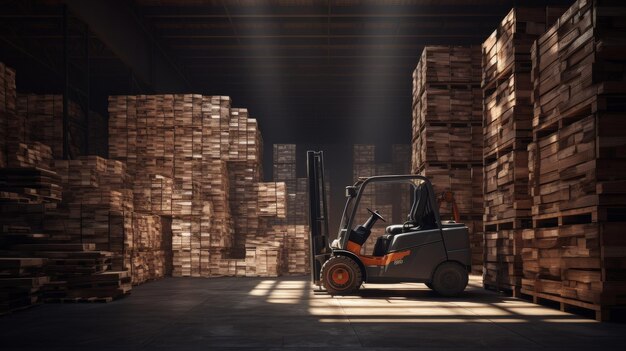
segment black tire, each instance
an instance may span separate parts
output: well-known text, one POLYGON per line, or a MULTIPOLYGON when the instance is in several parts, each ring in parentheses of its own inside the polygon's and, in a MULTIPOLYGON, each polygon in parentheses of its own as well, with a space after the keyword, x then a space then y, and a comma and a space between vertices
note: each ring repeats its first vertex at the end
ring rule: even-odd
POLYGON ((321 269, 321 276, 322 284, 329 294, 334 295, 345 295, 353 293, 359 289, 362 283, 362 274, 359 265, 352 259, 346 256, 333 256, 324 263, 321 269))
POLYGON ((434 291, 443 296, 451 297, 452 296, 457 296, 463 292, 468 282, 468 272, 463 266, 455 262, 444 262, 436 268, 431 284, 434 291))
POLYGON ((424 283, 429 289, 433 290, 433 285, 430 283, 424 283))

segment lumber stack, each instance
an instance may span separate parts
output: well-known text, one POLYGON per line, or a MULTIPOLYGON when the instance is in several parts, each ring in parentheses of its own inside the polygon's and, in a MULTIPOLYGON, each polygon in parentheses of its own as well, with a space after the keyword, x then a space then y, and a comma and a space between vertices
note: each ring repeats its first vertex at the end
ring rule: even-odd
POLYGON ((163 229, 161 216, 152 214, 147 214, 134 212, 132 215, 132 222, 133 226, 132 237, 133 241, 130 253, 130 270, 133 284, 139 284, 163 277, 165 272, 165 260, 166 256, 163 247, 163 229))
MULTIPOLYGON (((117 275, 107 275, 106 285, 102 285, 102 274, 110 274, 113 256, 112 252, 96 250, 96 244, 73 244, 68 236, 54 236, 54 226, 47 226, 51 218, 66 218, 66 213, 62 211, 63 204, 48 198, 33 198, 27 195, 13 192, 1 192, 0 219, 0 257, 18 271, 9 271, 7 279, 12 279, 1 283, 2 298, 0 303, 6 311, 29 305, 39 301, 52 302, 65 301, 70 298, 74 301, 84 301, 96 299, 100 301, 107 301, 127 295, 130 291, 130 274, 126 280, 127 272, 121 272, 117 275), (45 265, 27 263, 35 258, 37 262, 46 262, 45 265)), ((57 228, 58 231, 71 230, 69 226, 57 228)))
POLYGON ((22 301, 37 302, 40 297, 44 302, 85 301, 110 301, 124 296, 130 293, 131 287, 130 275, 127 271, 116 272, 111 270, 113 252, 95 250, 95 244, 77 244, 55 241, 45 234, 33 234, 30 227, 8 226, 4 225, 2 233, 3 241, 0 247, 2 260, 13 266, 12 272, 6 273, 13 277, 13 281, 6 281, 0 284, 6 290, 11 291, 2 302, 11 308, 19 307, 11 304, 17 302, 11 299, 21 297, 22 301), (27 288, 30 296, 24 296, 27 288), (22 295, 15 295, 17 291, 22 291, 22 295))
POLYGON ((256 184, 258 195, 258 215, 262 217, 272 217, 285 218, 285 196, 286 192, 284 183, 280 182, 260 182, 256 184))
POLYGON ((280 191, 275 191, 276 211, 270 212, 266 197, 259 203, 259 195, 266 196, 268 191, 260 192, 258 183, 262 178, 261 158, 262 140, 256 120, 249 117, 247 109, 232 108, 230 98, 223 96, 204 96, 196 94, 113 96, 109 98, 109 153, 112 158, 125 162, 129 172, 135 179, 133 187, 135 211, 171 217, 173 275, 178 276, 246 275, 245 259, 247 243, 266 235, 268 220, 284 213, 280 191), (265 213, 260 215, 260 206, 265 213))
POLYGON ((63 182, 64 192, 62 205, 58 216, 50 216, 46 221, 46 227, 53 237, 79 243, 94 243, 97 250, 111 251, 114 255, 112 259, 112 267, 116 270, 128 270, 133 284, 138 284, 163 277, 165 254, 162 249, 162 234, 161 217, 148 211, 144 212, 135 211, 133 182, 127 172, 125 164, 119 161, 106 159, 96 156, 87 156, 72 160, 55 160, 54 165, 63 182))
POLYGON ((531 225, 530 214, 531 200, 528 190, 528 155, 527 146, 532 137, 531 68, 531 57, 530 53, 532 44, 556 19, 565 10, 560 8, 533 7, 535 8, 514 8, 507 14, 498 27, 485 41, 482 46, 482 59, 483 63, 482 86, 484 93, 484 119, 483 123, 484 147, 484 189, 485 267, 483 278, 485 286, 518 292, 521 284, 522 270, 522 231, 531 225))
MULTIPOLYGON (((284 241, 280 254, 281 264, 284 268, 284 273, 295 275, 307 274, 310 269, 308 244, 309 240, 308 215, 308 190, 306 178, 297 178, 296 167, 297 154, 295 144, 273 144, 273 181, 278 182, 284 182, 285 186, 286 206, 286 214, 284 219, 279 218, 271 223, 271 229, 268 235, 284 241)), ((270 248, 268 252, 269 256, 269 262, 274 262, 275 248, 270 248)), ((263 253, 255 252, 254 257, 266 263, 267 259, 263 258, 263 253)), ((247 257, 253 255, 252 251, 248 251, 247 257)))
POLYGON ((117 272, 110 270, 111 260, 113 256, 111 252, 95 250, 95 244, 30 244, 16 245, 11 248, 14 252, 27 253, 33 257, 46 257, 48 262, 43 271, 50 276, 51 281, 43 287, 43 297, 48 302, 62 302, 68 300, 103 299, 108 301, 122 297, 130 293, 132 287, 129 273, 125 271, 117 272))
MULTIPOLYGON (((38 141, 51 147, 54 158, 59 159, 63 158, 63 95, 56 95, 17 94, 17 114, 20 115, 24 125, 18 128, 27 131, 31 141, 38 141)), ((81 154, 81 151, 85 142, 84 138, 84 134, 81 130, 84 126, 85 114, 81 107, 77 104, 70 101, 68 108, 69 125, 68 150, 71 156, 76 157, 81 154)))
MULTIPOLYGON (((101 229, 94 223, 84 222, 80 210, 75 201, 85 194, 72 192, 68 185, 72 183, 83 188, 96 185, 103 180, 89 167, 82 164, 71 170, 59 171, 53 157, 62 154, 62 135, 54 135, 62 121, 62 98, 54 95, 39 96, 31 95, 20 95, 16 102, 13 71, 2 66, 2 111, 4 134, 2 138, 3 160, 0 170, 0 250, 1 292, 0 304, 4 312, 43 301, 73 299, 101 299, 108 300, 126 295, 130 290, 130 276, 125 271, 118 274, 109 273, 115 253, 96 249, 96 243, 84 244, 74 234, 84 228, 92 233, 101 229)), ((102 197, 87 197, 90 206, 104 202, 116 201, 122 195, 101 193, 102 197)), ((70 115, 80 116, 74 103, 70 108, 70 115)), ((70 144, 78 150, 80 142, 70 144)), ((103 162, 96 162, 95 167, 102 166, 103 162)))
POLYGON ((49 283, 49 277, 43 274, 44 267, 47 262, 44 258, 24 258, 14 257, 12 258, 0 258, 0 315, 14 310, 31 306, 40 302, 40 290, 45 284, 49 283))
POLYGON ((6 141, 9 134, 9 122, 12 118, 12 115, 15 114, 16 106, 16 96, 15 71, 0 61, 0 167, 5 167, 7 164, 6 156, 7 158, 6 141))
POLYGON ((623 235, 625 217, 624 208, 626 188, 624 149, 626 151, 626 139, 623 134, 623 100, 626 95, 626 46, 623 42, 621 28, 626 19, 624 4, 620 2, 576 1, 536 43, 532 49, 533 112, 532 128, 533 142, 528 146, 533 228, 524 232, 522 293, 531 295, 536 299, 547 299, 560 302, 565 306, 577 306, 595 311, 597 319, 608 320, 612 306, 625 305, 626 281, 621 273, 626 263, 623 235))
MULTIPOLYGON (((481 210, 483 205, 482 190, 482 91, 480 87, 481 71, 480 47, 436 46, 426 46, 423 51, 418 64, 413 74, 412 172, 426 176, 432 181, 437 196, 448 190, 453 193, 461 216, 461 221, 469 227, 472 252, 472 271, 477 272, 482 271, 482 248, 483 244, 482 215, 481 210)), ((443 220, 452 219, 452 206, 448 204, 440 207, 440 213, 443 220)))
POLYGON ((61 181, 55 172, 39 168, 0 168, 0 191, 8 193, 18 194, 33 203, 39 203, 50 202, 57 203, 61 201, 62 192, 61 181))

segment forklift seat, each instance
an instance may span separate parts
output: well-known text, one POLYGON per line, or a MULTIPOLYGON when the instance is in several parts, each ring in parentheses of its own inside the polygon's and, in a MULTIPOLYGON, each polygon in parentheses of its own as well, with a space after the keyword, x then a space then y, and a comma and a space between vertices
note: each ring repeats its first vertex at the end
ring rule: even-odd
POLYGON ((428 192, 427 187, 422 184, 415 188, 414 195, 414 200, 408 215, 407 220, 404 224, 399 224, 391 225, 386 228, 386 235, 395 235, 401 233, 409 227, 414 227, 418 225, 421 218, 420 214, 424 212, 425 206, 428 201, 428 192))
POLYGON ((429 195, 428 189, 424 184, 420 184, 415 190, 413 203, 406 222, 402 224, 391 225, 386 228, 386 233, 377 239, 373 253, 374 256, 382 256, 386 254, 394 236, 401 233, 406 232, 421 230, 433 229, 437 227, 436 221, 429 195))

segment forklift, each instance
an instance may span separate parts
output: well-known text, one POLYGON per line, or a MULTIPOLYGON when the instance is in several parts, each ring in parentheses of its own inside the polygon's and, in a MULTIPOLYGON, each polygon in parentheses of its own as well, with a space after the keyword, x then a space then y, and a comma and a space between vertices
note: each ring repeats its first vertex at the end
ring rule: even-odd
POLYGON ((468 228, 463 224, 452 221, 441 221, 433 187, 428 178, 418 175, 394 175, 360 178, 354 185, 346 187, 346 203, 344 207, 337 238, 329 244, 327 203, 324 180, 323 151, 307 151, 307 171, 309 191, 310 247, 311 279, 314 285, 332 295, 347 295, 356 293, 363 283, 390 284, 409 282, 423 283, 442 296, 456 296, 462 293, 467 285, 471 259, 468 228), (377 184, 398 184, 410 192, 411 206, 405 222, 388 225, 383 235, 378 237, 371 255, 362 254, 362 248, 377 223, 387 221, 379 211, 367 208, 369 218, 362 224, 355 223, 360 201, 377 184))

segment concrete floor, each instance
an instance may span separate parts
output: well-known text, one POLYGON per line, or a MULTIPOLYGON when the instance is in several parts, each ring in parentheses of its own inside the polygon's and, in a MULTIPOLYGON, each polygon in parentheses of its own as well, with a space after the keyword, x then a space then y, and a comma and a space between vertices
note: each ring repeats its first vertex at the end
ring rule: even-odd
POLYGON ((284 277, 279 279, 245 278, 169 278, 134 288, 131 296, 109 304, 50 304, 0 317, 0 349, 93 350, 186 350, 247 349, 321 348, 325 350, 378 349, 506 349, 510 350, 551 349, 623 349, 626 338, 626 325, 600 322, 482 290, 479 277, 473 277, 464 296, 457 298, 440 298, 421 284, 402 284, 390 286, 368 285, 358 296, 333 298, 327 295, 313 295, 305 277, 284 277))

